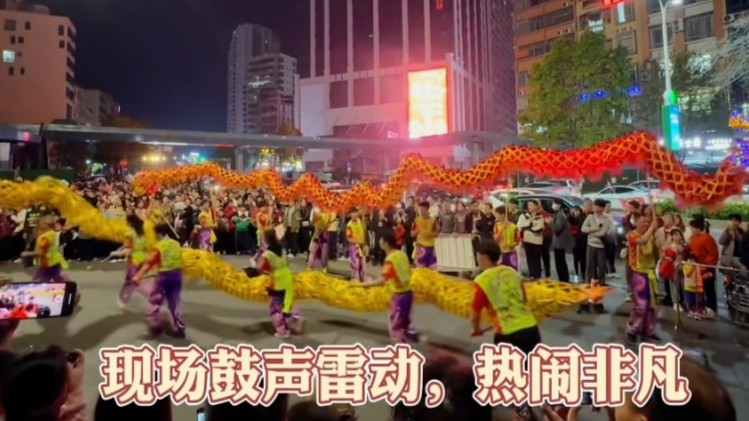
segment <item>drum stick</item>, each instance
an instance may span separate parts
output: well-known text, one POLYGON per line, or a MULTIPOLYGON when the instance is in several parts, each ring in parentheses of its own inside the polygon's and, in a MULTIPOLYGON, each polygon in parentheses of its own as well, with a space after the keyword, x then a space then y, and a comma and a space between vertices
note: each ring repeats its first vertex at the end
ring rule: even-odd
MULTIPOLYGON (((125 247, 120 247, 119 249, 112 253, 100 262, 103 263, 107 262, 110 260, 114 257, 115 257, 115 254, 123 250, 124 248, 125 247)), ((94 265, 92 264, 91 264, 86 267, 86 270, 90 270, 92 269, 94 265)))

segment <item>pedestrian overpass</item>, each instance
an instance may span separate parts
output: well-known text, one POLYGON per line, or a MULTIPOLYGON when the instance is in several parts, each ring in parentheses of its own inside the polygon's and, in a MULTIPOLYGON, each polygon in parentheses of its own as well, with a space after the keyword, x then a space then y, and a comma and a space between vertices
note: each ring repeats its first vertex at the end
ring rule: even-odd
MULTIPOLYGON (((68 141, 86 143, 129 142, 146 144, 156 146, 180 146, 233 148, 237 157, 244 148, 280 148, 364 150, 387 157, 386 151, 390 153, 397 151, 419 151, 447 147, 462 146, 471 152, 471 162, 479 162, 486 154, 510 145, 522 144, 525 142, 515 135, 506 135, 484 132, 460 132, 414 139, 357 139, 330 137, 289 136, 272 134, 242 134, 154 129, 141 129, 110 127, 99 127, 59 124, 40 125, 0 125, 0 143, 39 143, 45 151, 48 141, 64 142, 68 141)), ((394 168, 395 164, 385 166, 394 168)))

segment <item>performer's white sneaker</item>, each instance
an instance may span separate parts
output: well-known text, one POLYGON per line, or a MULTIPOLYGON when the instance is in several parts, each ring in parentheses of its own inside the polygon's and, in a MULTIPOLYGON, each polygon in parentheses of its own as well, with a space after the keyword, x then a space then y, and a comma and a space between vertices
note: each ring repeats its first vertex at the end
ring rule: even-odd
POLYGON ((279 333, 275 333, 274 337, 281 339, 286 339, 290 338, 291 335, 288 332, 284 334, 279 333))

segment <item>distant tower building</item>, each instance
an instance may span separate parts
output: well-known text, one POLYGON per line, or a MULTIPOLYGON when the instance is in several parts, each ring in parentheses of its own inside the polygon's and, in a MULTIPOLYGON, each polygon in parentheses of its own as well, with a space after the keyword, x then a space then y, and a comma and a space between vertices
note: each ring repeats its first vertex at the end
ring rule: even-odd
POLYGON ((264 55, 280 53, 280 43, 277 37, 270 29, 254 24, 244 24, 237 27, 233 33, 229 49, 228 64, 227 128, 229 133, 249 133, 248 117, 247 86, 248 65, 253 58, 264 55))
POLYGON ((246 84, 247 110, 246 133, 279 133, 283 127, 294 126, 294 101, 295 83, 297 62, 294 58, 280 53, 254 57, 248 62, 246 84))

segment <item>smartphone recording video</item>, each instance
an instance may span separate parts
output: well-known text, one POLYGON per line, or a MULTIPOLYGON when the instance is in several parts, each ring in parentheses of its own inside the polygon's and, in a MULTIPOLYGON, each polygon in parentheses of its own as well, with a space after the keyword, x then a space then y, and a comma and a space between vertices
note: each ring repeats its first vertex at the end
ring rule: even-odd
POLYGON ((64 317, 72 315, 77 285, 73 282, 65 283, 11 283, 0 287, 0 320, 19 320, 64 317))

